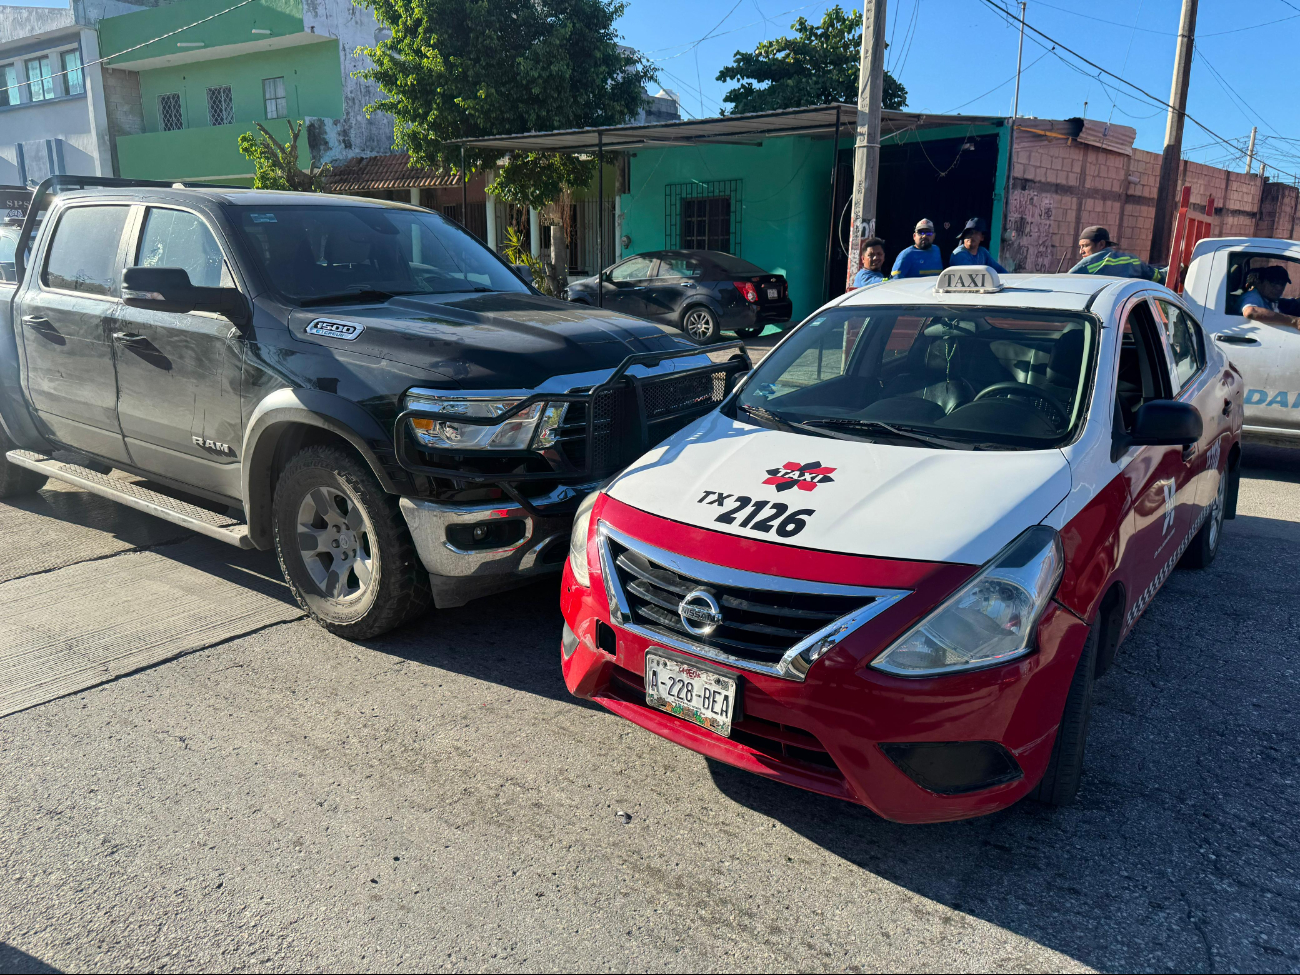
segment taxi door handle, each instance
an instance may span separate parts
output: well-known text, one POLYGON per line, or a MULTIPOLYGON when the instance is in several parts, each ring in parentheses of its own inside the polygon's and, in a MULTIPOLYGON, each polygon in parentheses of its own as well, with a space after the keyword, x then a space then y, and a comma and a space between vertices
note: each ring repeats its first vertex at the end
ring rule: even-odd
POLYGON ((1184 462, 1188 462, 1196 455, 1198 446, 1197 442, 1183 446, 1181 455, 1184 462))
POLYGON ((1225 398, 1221 416, 1227 417, 1231 415, 1233 403, 1231 399, 1225 398))

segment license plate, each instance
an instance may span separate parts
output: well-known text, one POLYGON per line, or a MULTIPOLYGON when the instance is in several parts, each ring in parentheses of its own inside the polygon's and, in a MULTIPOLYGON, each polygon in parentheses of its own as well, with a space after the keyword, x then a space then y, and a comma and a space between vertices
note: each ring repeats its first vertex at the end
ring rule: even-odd
POLYGON ((724 736, 730 735, 736 704, 737 683, 735 679, 714 672, 701 670, 688 663, 647 652, 645 656, 645 684, 647 705, 662 710, 724 736))
POLYGON ((777 299, 779 295, 779 289, 770 287, 766 289, 767 297, 769 299, 777 299))

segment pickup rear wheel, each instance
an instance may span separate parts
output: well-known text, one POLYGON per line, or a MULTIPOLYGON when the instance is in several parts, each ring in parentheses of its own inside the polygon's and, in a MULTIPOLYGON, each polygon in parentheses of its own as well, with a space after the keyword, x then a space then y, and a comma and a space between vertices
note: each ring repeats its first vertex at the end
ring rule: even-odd
POLYGON ((278 480, 273 501, 274 539, 281 568, 297 601, 315 621, 334 634, 350 639, 367 639, 394 628, 426 610, 432 601, 428 580, 395 499, 386 493, 366 465, 352 453, 335 447, 315 446, 303 449, 288 461, 278 480))
POLYGON ((4 431, 0 428, 0 498, 17 497, 34 493, 42 488, 47 483, 47 477, 34 471, 6 462, 3 455, 16 447, 10 440, 4 431))

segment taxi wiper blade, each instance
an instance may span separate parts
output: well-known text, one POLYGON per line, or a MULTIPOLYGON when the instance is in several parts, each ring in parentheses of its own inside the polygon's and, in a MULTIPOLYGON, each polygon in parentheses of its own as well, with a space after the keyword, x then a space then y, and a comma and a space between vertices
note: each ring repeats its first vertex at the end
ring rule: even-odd
MULTIPOLYGON (((838 435, 832 431, 819 429, 791 421, 777 414, 762 408, 751 406, 747 404, 739 404, 739 409, 755 419, 762 425, 768 425, 787 432, 793 432, 801 429, 818 436, 842 439, 851 439, 842 435, 838 435)), ((856 440, 861 438, 852 437, 856 440)))
POLYGON ((846 418, 823 418, 807 421, 807 425, 847 426, 870 429, 879 429, 896 436, 921 442, 945 449, 973 450, 977 447, 969 442, 953 440, 924 434, 907 427, 900 427, 877 420, 846 418))

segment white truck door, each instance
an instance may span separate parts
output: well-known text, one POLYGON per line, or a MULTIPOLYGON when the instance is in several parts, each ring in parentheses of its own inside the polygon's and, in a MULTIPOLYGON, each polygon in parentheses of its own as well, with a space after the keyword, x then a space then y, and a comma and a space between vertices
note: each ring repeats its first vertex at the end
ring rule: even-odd
POLYGON ((1213 259, 1205 296, 1191 295, 1197 306, 1203 300, 1202 324, 1211 337, 1243 374, 1246 386, 1245 407, 1245 433, 1248 440, 1300 447, 1300 330, 1256 323, 1240 315, 1240 304, 1250 270, 1273 264, 1285 266, 1291 279, 1285 298, 1300 298, 1300 246, 1286 241, 1234 242, 1201 259, 1213 259))

